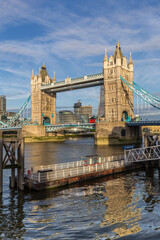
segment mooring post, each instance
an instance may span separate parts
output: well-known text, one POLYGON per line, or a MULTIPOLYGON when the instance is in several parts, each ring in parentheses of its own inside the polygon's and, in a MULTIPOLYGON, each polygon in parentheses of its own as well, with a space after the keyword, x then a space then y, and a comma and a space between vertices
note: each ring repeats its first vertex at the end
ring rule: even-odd
POLYGON ((20 140, 20 143, 18 149, 18 165, 19 165, 18 169, 17 173, 18 171, 17 181, 18 185, 17 183, 18 186, 17 186, 20 190, 24 190, 24 139, 23 136, 20 140))
POLYGON ((2 193, 3 189, 3 142, 1 138, 0 140, 0 193, 2 193))
POLYGON ((149 168, 149 162, 145 162, 145 169, 148 170, 149 168))
POLYGON ((15 162, 14 158, 15 154, 15 142, 12 142, 12 148, 13 156, 11 160, 12 167, 11 170, 11 181, 10 185, 13 189, 15 186, 15 170, 14 166, 15 162))
POLYGON ((148 136, 145 132, 144 137, 144 146, 147 147, 149 146, 148 141, 149 143, 148 138, 148 136))

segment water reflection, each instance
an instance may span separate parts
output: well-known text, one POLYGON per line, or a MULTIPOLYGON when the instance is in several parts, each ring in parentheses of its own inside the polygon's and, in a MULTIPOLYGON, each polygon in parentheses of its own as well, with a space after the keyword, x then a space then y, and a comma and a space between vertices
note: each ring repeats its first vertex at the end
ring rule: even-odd
POLYGON ((146 174, 145 189, 145 194, 143 194, 143 199, 146 204, 146 205, 145 209, 149 212, 153 212, 153 211, 156 206, 156 205, 160 203, 159 194, 160 196, 160 170, 153 168, 150 167, 149 169, 146 169, 145 174, 146 174))
POLYGON ((25 232, 25 227, 23 223, 23 220, 25 216, 24 211, 24 196, 22 192, 19 192, 12 189, 11 191, 10 189, 9 199, 3 199, 2 194, 0 197, 0 239, 9 239, 7 238, 14 239, 21 239, 25 232))
POLYGON ((94 143, 94 139, 90 137, 88 138, 67 139, 65 143, 54 143, 50 142, 46 143, 27 143, 25 146, 25 167, 27 168, 31 166, 52 164, 59 163, 60 163, 80 160, 82 156, 90 155, 94 155, 97 154, 101 156, 109 156, 113 155, 122 154, 123 153, 122 146, 118 146, 114 147, 110 146, 95 146, 94 143))
POLYGON ((105 225, 112 226, 114 232, 120 237, 129 235, 141 231, 141 227, 139 226, 138 222, 141 218, 141 209, 136 207, 139 200, 134 198, 134 190, 135 188, 132 179, 120 178, 119 179, 115 179, 111 181, 107 181, 105 187, 106 187, 106 191, 104 195, 107 199, 106 203, 107 209, 103 220, 101 224, 102 227, 107 226, 105 225))
MULTIPOLYGON (((60 239, 64 240, 79 239, 97 239, 101 240, 114 239, 140 240, 149 239, 159 240, 160 222, 159 205, 160 207, 160 175, 158 169, 150 169, 149 172, 139 171, 100 178, 98 179, 72 185, 68 188, 64 188, 59 191, 51 190, 39 192, 32 192, 28 191, 24 193, 13 190, 9 190, 7 181, 10 174, 8 170, 4 171, 8 175, 4 175, 4 190, 3 197, 0 198, 0 239, 60 239)), ((78 160, 82 155, 97 154, 105 156, 114 155, 122 152, 122 148, 101 146, 96 147, 93 143, 93 139, 78 139, 73 141, 69 140, 62 144, 48 143, 26 144, 26 164, 35 165, 78 160)))

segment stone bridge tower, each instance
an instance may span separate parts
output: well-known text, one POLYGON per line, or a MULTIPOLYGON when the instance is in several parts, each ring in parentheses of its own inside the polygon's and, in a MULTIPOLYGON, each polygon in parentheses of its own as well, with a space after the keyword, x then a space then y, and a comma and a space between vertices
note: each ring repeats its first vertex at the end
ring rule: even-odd
POLYGON ((39 72, 38 76, 33 74, 33 72, 32 71, 31 82, 31 119, 32 123, 45 124, 45 125, 50 124, 55 124, 56 122, 56 93, 54 93, 50 96, 40 90, 41 86, 47 84, 51 84, 51 83, 56 81, 55 74, 54 75, 53 79, 50 78, 46 69, 45 65, 43 64, 39 72))
POLYGON ((104 94, 105 100, 104 98, 105 112, 105 119, 110 122, 123 121, 133 117, 133 92, 124 84, 120 78, 120 76, 121 76, 132 84, 133 82, 133 64, 132 59, 130 53, 130 58, 128 63, 127 65, 127 60, 125 56, 123 56, 120 46, 119 42, 118 42, 115 50, 113 56, 111 55, 109 59, 108 58, 105 50, 105 53, 103 65, 104 77, 104 94))
POLYGON ((122 53, 119 42, 118 42, 115 50, 113 55, 108 58, 105 50, 105 53, 103 65, 104 77, 104 104, 105 112, 104 110, 105 118, 105 122, 100 117, 100 122, 96 122, 95 144, 100 145, 128 144, 132 144, 134 143, 141 142, 141 128, 137 126, 138 127, 129 127, 126 120, 130 120, 133 116, 133 92, 124 84, 120 78, 120 76, 127 80, 132 84, 133 82, 133 64, 131 54, 128 63, 126 57, 122 53))

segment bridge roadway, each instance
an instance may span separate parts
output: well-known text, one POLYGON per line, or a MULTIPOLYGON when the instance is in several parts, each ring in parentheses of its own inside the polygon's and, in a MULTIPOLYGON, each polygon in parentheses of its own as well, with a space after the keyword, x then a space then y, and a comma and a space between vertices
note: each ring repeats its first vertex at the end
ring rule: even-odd
POLYGON ((127 125, 130 126, 160 126, 160 121, 130 121, 132 122, 127 122, 127 125))
POLYGON ((53 93, 62 92, 66 91, 73 90, 90 87, 99 86, 104 84, 104 75, 105 74, 102 73, 98 74, 90 75, 79 78, 69 79, 69 78, 64 81, 51 83, 52 84, 46 84, 41 86, 41 90, 44 92, 45 92, 50 95, 53 93))
MULTIPOLYGON (((78 124, 64 124, 50 125, 46 125, 46 131, 50 129, 51 129, 51 131, 54 129, 60 129, 60 128, 62 129, 68 127, 80 127, 89 128, 93 128, 95 127, 95 123, 82 123, 78 124)), ((130 121, 132 122, 127 122, 127 125, 131 127, 138 126, 160 126, 160 121, 130 121)), ((17 126, 13 127, 9 126, 8 128, 6 127, 2 127, 1 125, 0 130, 19 129, 23 128, 21 127, 23 126, 15 127, 17 126)))

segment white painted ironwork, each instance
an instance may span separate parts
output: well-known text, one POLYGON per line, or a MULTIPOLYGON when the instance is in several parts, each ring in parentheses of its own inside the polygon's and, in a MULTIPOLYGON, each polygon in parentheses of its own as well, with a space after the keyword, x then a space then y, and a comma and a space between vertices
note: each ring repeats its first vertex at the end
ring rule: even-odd
POLYGON ((38 166, 31 169, 30 174, 27 174, 27 178, 28 176, 32 181, 36 183, 39 182, 53 181, 54 180, 66 178, 73 176, 78 176, 89 173, 94 172, 98 172, 103 171, 109 169, 113 169, 115 168, 124 166, 124 159, 123 161, 124 156, 122 155, 116 155, 118 156, 100 157, 97 156, 97 161, 98 162, 94 163, 94 157, 92 157, 92 163, 89 158, 87 163, 86 160, 64 163, 56 164, 52 165, 38 166))
POLYGON ((155 146, 140 148, 133 149, 127 150, 124 151, 124 155, 125 165, 132 165, 130 164, 135 163, 149 161, 160 160, 160 145, 157 145, 155 146))

